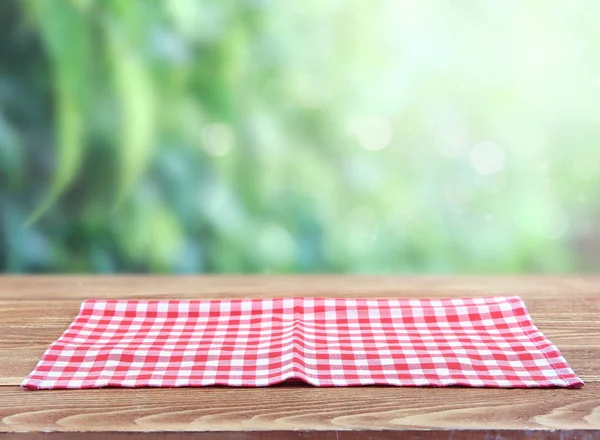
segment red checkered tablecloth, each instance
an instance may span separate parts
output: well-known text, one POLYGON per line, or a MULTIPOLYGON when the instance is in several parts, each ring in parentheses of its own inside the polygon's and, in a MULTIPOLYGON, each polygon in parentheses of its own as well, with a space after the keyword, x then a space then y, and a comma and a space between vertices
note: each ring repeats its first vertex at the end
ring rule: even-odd
POLYGON ((556 348, 534 325, 522 300, 518 296, 456 299, 350 299, 304 298, 205 300, 88 300, 83 303, 79 314, 61 337, 49 347, 34 370, 22 383, 23 387, 33 389, 116 387, 171 387, 221 385, 254 387, 274 384, 289 380, 301 380, 316 386, 353 386, 360 385, 509 387, 578 387, 583 384, 556 348))

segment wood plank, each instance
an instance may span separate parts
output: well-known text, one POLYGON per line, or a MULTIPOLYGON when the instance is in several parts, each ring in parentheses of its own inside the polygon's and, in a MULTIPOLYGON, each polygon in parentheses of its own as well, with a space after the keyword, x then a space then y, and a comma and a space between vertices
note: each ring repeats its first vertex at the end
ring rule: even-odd
MULTIPOLYGON (((291 430, 249 431, 216 431, 202 432, 200 435, 202 440, 215 440, 225 438, 229 440, 342 440, 402 440, 406 439, 415 440, 438 440, 443 439, 458 440, 502 439, 525 440, 589 440, 600 439, 600 432, 593 430, 525 430, 521 431, 508 429, 456 430, 439 430, 435 429, 421 430, 378 430, 331 430, 327 431, 317 430, 309 430, 295 431, 291 430)), ((164 440, 190 440, 199 438, 198 433, 193 431, 147 432, 97 432, 39 432, 27 433, 26 438, 32 440, 49 440, 53 439, 72 440, 84 438, 88 440, 128 440, 141 439, 164 440)), ((5 433, 0 433, 0 438, 22 439, 24 435, 5 433)))
POLYGON ((126 432, 147 436, 149 431, 162 438, 184 438, 187 432, 203 431, 206 439, 226 434, 238 439, 263 438, 400 438, 402 434, 424 438, 464 438, 508 436, 518 438, 600 438, 600 343, 600 277, 346 277, 342 276, 290 277, 0 277, 0 435, 28 431, 28 438, 41 438, 66 433, 74 439, 82 431, 96 433, 100 439, 109 431, 114 439, 126 432), (284 385, 266 389, 225 388, 125 389, 26 391, 16 386, 31 370, 47 346, 63 332, 77 313, 83 298, 222 298, 296 296, 399 297, 427 297, 517 295, 523 297, 538 327, 557 345, 586 384, 582 389, 514 390, 451 388, 400 388, 386 387, 324 388, 284 385))
POLYGON ((0 387, 0 431, 109 431, 117 427, 121 431, 237 431, 299 430, 472 429, 596 429, 600 428, 600 384, 592 383, 581 389, 512 390, 460 388, 403 388, 381 387, 321 388, 303 386, 279 386, 268 388, 239 388, 119 389, 28 391, 12 387, 0 387))
POLYGON ((199 298, 206 297, 227 298, 259 295, 264 297, 303 295, 318 296, 332 295, 355 297, 367 295, 371 297, 382 296, 440 297, 451 296, 513 295, 526 296, 531 299, 567 299, 571 296, 574 303, 596 299, 595 310, 600 310, 598 298, 600 294, 600 276, 463 276, 459 277, 445 276, 357 276, 335 275, 307 276, 106 276, 8 276, 0 276, 0 299, 30 300, 83 299, 92 297, 107 298, 199 298))

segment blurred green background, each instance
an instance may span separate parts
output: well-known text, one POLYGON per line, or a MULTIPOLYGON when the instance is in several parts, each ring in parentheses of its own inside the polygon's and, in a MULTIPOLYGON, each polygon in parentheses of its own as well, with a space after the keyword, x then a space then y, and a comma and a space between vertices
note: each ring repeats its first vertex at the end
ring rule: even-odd
POLYGON ((208 272, 241 273, 324 272, 373 273, 498 273, 595 271, 600 265, 600 1, 563 1, 477 0, 469 1, 385 0, 0 0, 0 272, 208 272))

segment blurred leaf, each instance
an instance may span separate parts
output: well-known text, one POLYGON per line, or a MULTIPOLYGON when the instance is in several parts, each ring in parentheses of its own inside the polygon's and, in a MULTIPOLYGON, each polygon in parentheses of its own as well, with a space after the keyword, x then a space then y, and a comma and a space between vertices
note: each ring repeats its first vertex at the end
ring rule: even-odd
POLYGON ((31 224, 38 220, 50 207, 67 187, 75 177, 79 169, 82 153, 82 146, 81 141, 83 126, 80 113, 73 99, 66 91, 62 89, 58 91, 57 101, 58 109, 58 128, 57 144, 60 146, 59 151, 59 160, 53 183, 46 198, 31 215, 27 220, 26 224, 31 224))
POLYGON ((145 65, 140 53, 130 46, 124 34, 119 28, 119 24, 114 22, 106 22, 107 44, 110 55, 110 61, 122 113, 121 124, 121 135, 118 148, 120 156, 120 187, 117 199, 117 207, 121 204, 130 193, 146 169, 152 156, 155 139, 154 134, 154 129, 156 122, 156 106, 153 86, 149 74, 149 67, 145 65))
POLYGON ((31 224, 40 218, 76 177, 83 155, 83 120, 87 72, 87 59, 88 53, 86 23, 84 17, 77 12, 71 2, 60 0, 30 0, 29 3, 34 17, 38 23, 44 40, 52 59, 57 127, 56 143, 58 151, 53 182, 45 199, 29 217, 26 223, 31 224))
MULTIPOLYGON (((9 186, 16 186, 20 180, 24 171, 23 163, 23 147, 17 133, 7 122, 0 112, 0 179, 3 174, 7 176, 6 180, 9 186)), ((1 185, 2 179, 0 180, 1 185)))
POLYGON ((94 3, 94 0, 70 0, 73 4, 73 5, 81 11, 84 12, 88 12, 92 7, 94 3))
POLYGON ((179 252, 183 252, 185 242, 180 229, 179 223, 172 213, 161 203, 155 199, 153 194, 148 194, 143 199, 127 203, 117 221, 117 231, 122 238, 120 245, 129 259, 136 264, 154 271, 169 271, 177 259, 179 252))

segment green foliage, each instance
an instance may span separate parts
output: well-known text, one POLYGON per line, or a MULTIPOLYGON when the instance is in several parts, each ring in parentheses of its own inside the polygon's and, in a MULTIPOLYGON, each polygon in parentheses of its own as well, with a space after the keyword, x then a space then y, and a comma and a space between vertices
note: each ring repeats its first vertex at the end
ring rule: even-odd
POLYGON ((86 20, 70 2, 61 0, 34 0, 29 2, 43 41, 52 62, 52 74, 56 102, 57 132, 57 140, 58 158, 53 183, 45 200, 32 215, 28 223, 35 221, 54 203, 59 196, 73 181, 80 166, 83 153, 82 132, 84 128, 81 112, 86 110, 86 80, 88 76, 88 64, 86 58, 89 53, 86 31, 86 20))
POLYGON ((469 8, 432 1, 310 0, 3 0, 0 9, 0 270, 12 272, 381 272, 504 273, 594 270, 600 262, 597 194, 600 179, 600 58, 596 57, 600 5, 595 2, 477 2, 469 8))
MULTIPOLYGON (((134 51, 131 46, 126 34, 119 29, 119 24, 107 21, 107 43, 109 58, 114 77, 115 86, 121 110, 120 127, 121 134, 119 144, 121 171, 120 175, 121 185, 120 194, 118 199, 121 203, 129 194, 144 172, 152 156, 152 150, 154 138, 154 128, 156 124, 154 91, 148 73, 148 67, 141 56, 134 51)), ((123 6, 129 3, 118 2, 123 6)))

